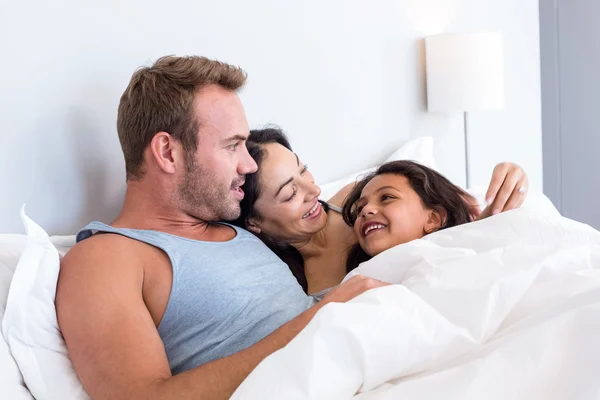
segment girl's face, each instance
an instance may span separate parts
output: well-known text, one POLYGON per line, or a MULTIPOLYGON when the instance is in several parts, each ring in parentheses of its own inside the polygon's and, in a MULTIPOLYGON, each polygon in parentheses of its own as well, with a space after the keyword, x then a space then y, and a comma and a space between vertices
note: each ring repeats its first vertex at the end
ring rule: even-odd
POLYGON ((374 177, 364 188, 359 199, 355 204, 357 218, 354 224, 354 231, 363 250, 372 257, 396 245, 420 238, 440 227, 441 222, 440 215, 433 210, 426 209, 417 193, 412 189, 407 178, 401 175, 393 174, 382 174, 374 177))
POLYGON ((254 205, 256 212, 262 217, 258 220, 253 220, 248 228, 256 232, 261 232, 277 241, 287 243, 300 243, 309 239, 325 227, 327 217, 318 200, 320 193, 320 188, 316 186, 312 175, 296 154, 279 144, 275 143, 263 145, 267 155, 258 170, 261 191, 260 196, 254 205))

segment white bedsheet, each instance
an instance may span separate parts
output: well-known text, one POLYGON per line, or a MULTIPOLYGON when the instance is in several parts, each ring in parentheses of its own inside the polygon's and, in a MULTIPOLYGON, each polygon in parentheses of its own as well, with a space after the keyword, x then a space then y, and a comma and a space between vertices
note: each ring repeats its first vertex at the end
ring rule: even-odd
POLYGON ((289 345, 264 360, 236 391, 232 399, 438 399, 600 399, 600 233, 590 227, 563 218, 522 209, 431 235, 427 238, 396 247, 367 262, 354 272, 392 282, 396 285, 369 291, 347 304, 328 304, 289 345))

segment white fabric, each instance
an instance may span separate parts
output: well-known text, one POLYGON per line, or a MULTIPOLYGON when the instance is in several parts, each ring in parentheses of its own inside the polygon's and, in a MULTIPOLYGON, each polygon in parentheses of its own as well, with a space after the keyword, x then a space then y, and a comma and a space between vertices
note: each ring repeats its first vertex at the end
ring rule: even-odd
MULTIPOLYGON (((2 322, 11 280, 21 252, 26 244, 28 238, 24 235, 14 235, 0 234, 0 320, 2 322)), ((33 399, 29 391, 24 385, 23 378, 6 342, 2 333, 0 331, 0 398, 14 400, 29 400, 33 399)))
MULTIPOLYGON (((542 193, 534 190, 529 190, 526 195, 525 201, 522 205, 522 208, 531 209, 535 210, 539 213, 557 216, 561 215, 549 198, 542 193)), ((487 192, 488 188, 484 186, 478 186, 467 190, 465 190, 477 200, 481 210, 483 210, 487 205, 485 201, 485 196, 487 192)))
POLYGON ((6 306, 6 302, 12 277, 20 256, 27 243, 27 238, 25 235, 11 234, 0 234, 0 310, 4 310, 6 306))
MULTIPOLYGON (((58 327, 54 302, 61 254, 44 230, 27 217, 22 208, 21 215, 28 237, 28 242, 22 253, 15 271, 9 293, 4 320, 2 325, 4 336, 17 363, 27 386, 37 400, 76 400, 89 398, 78 380, 67 353, 66 346, 58 327)), ((57 237, 53 239, 64 253, 73 243, 73 237, 57 237)))
POLYGON ((327 304, 289 345, 265 359, 242 384, 232 398, 239 399, 287 399, 471 399, 552 400, 600 398, 600 345, 600 233, 588 226, 559 217, 522 209, 432 234, 425 238, 390 249, 360 266, 355 272, 397 284, 367 292, 346 304, 327 304))
MULTIPOLYGON (((436 170, 438 169, 435 161, 433 149, 433 138, 429 137, 421 137, 408 142, 398 149, 390 156, 384 162, 400 160, 408 160, 415 161, 436 170)), ((370 168, 354 172, 338 180, 320 185, 321 191, 320 199, 324 200, 328 200, 336 194, 341 189, 348 184, 353 182, 376 169, 376 165, 370 168)))

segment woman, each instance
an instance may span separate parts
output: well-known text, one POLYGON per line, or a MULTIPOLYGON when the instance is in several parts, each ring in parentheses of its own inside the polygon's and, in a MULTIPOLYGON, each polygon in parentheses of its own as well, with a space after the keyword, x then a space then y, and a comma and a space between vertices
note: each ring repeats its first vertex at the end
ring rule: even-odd
MULTIPOLYGON (((247 142, 248 151, 258 165, 258 173, 247 175, 244 187, 245 196, 241 203, 241 216, 236 223, 255 234, 287 264, 305 291, 319 299, 331 288, 339 284, 347 273, 346 264, 348 250, 358 241, 352 229, 344 221, 340 212, 344 199, 354 185, 348 185, 326 202, 319 202, 320 191, 307 167, 293 151, 284 133, 280 129, 270 128, 261 130, 253 130, 247 142)), ((495 198, 493 204, 481 213, 480 218, 492 214, 491 210, 504 211, 520 206, 526 194, 518 189, 526 187, 527 178, 520 167, 510 164, 501 164, 495 169, 488 195, 495 198)))

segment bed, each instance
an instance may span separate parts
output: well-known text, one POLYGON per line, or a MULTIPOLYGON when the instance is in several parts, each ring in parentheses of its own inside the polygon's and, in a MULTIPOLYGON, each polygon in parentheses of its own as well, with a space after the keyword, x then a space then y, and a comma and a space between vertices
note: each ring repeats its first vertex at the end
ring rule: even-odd
MULTIPOLYGON (((526 399, 595 398, 600 389, 593 371, 600 371, 600 348, 595 346, 595 335, 600 325, 600 233, 586 225, 563 218, 551 207, 540 207, 536 204, 479 222, 446 230, 384 252, 349 275, 362 274, 397 284, 368 292, 347 304, 334 304, 324 307, 302 333, 282 350, 265 359, 239 388, 234 399, 277 399, 283 391, 288 399, 371 399, 404 398, 426 399, 444 393, 445 398, 521 398, 526 399)), ((0 314, 3 318, 3 334, 0 338, 0 379, 3 399, 89 399, 76 376, 57 325, 53 302, 60 259, 74 243, 74 236, 50 236, 22 211, 21 216, 28 235, 0 235, 0 314)))
MULTIPOLYGON (((301 334, 282 350, 265 359, 240 387, 233 397, 239 399, 280 399, 283 392, 286 399, 370 399, 403 398, 427 399, 444 394, 444 398, 558 398, 565 393, 578 393, 585 398, 595 389, 589 371, 600 370, 591 340, 600 319, 591 300, 577 309, 589 319, 560 320, 564 330, 581 329, 584 334, 574 335, 557 332, 544 341, 535 341, 530 331, 525 332, 521 346, 498 354, 523 356, 489 359, 508 329, 506 320, 525 312, 519 305, 519 296, 536 287, 524 285, 546 275, 536 272, 544 259, 556 267, 564 259, 573 267, 556 278, 555 287, 573 274, 588 279, 578 295, 596 299, 597 248, 600 233, 584 225, 562 218, 544 194, 531 191, 522 210, 432 235, 425 239, 389 250, 354 271, 397 284, 368 293, 347 304, 335 304, 326 306, 301 334), (518 365, 514 372, 537 379, 523 390, 505 372, 518 365), (554 352, 543 356, 543 350, 565 337, 565 350, 574 349, 573 355, 554 352), (514 252, 513 259, 500 262, 489 255, 514 252), (552 374, 563 378, 537 392, 533 389, 544 386, 552 374), (491 278, 516 282, 519 292, 510 285, 499 284, 491 278), (588 385, 573 385, 575 374, 588 385), (506 380, 506 385, 500 385, 493 379, 506 380), (485 391, 491 388, 499 390, 492 395, 485 391)), ((74 243, 74 236, 52 236, 28 216, 24 207, 20 215, 26 235, 10 234, 0 235, 0 317, 2 321, 0 340, 0 397, 13 400, 38 399, 85 400, 89 398, 75 374, 56 320, 54 299, 60 259, 74 243)), ((420 138, 395 151, 388 159, 412 159, 435 168, 430 138, 420 138)), ((322 186, 324 198, 369 170, 363 170, 322 186)), ((569 301, 572 292, 557 290, 555 298, 547 291, 542 294, 551 302, 569 301)), ((479 187, 469 190, 482 203, 486 187, 479 187)), ((546 319, 560 321, 550 313, 546 319)))
POLYGON ((600 347, 597 340, 600 329, 600 232, 571 220, 529 209, 521 209, 430 235, 426 238, 392 248, 363 264, 351 274, 362 274, 396 284, 369 291, 347 303, 326 305, 311 322, 289 345, 265 359, 239 387, 232 399, 279 399, 284 392, 286 399, 346 399, 369 400, 396 399, 519 399, 528 400, 597 399, 600 395, 600 347))

